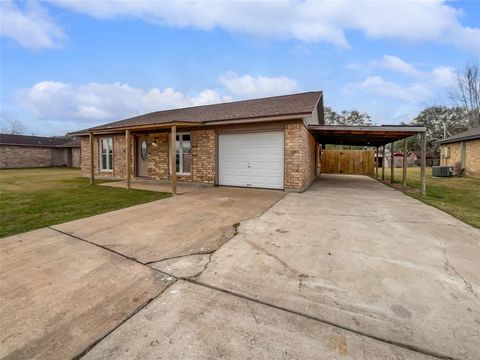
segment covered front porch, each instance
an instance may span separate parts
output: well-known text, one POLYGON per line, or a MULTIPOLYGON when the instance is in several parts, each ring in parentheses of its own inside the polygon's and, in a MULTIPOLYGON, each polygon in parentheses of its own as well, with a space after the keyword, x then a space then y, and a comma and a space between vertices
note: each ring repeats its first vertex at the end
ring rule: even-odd
MULTIPOLYGON (((195 149, 204 153, 198 134, 194 140, 191 135, 201 133, 203 138, 204 131, 195 131, 198 127, 191 124, 172 123, 157 125, 129 127, 122 129, 103 130, 95 131, 94 129, 88 132, 89 164, 89 173, 90 183, 94 184, 97 176, 111 178, 123 178, 119 181, 103 184, 107 186, 143 189, 166 192, 170 192, 174 194, 188 192, 201 187, 206 183, 213 184, 213 178, 205 181, 201 176, 198 171, 194 173, 191 168, 192 148, 192 139, 196 144, 195 149), (196 184, 188 184, 195 175, 196 184), (175 164, 175 171, 172 171, 172 164, 175 164)), ((201 165, 202 156, 197 156, 201 165)), ((213 154, 206 154, 213 158, 213 154)))
MULTIPOLYGON (((128 186, 127 179, 110 182, 102 183, 98 185, 119 188, 127 188, 160 192, 172 192, 172 186, 171 182, 163 180, 158 180, 145 178, 133 177, 130 180, 130 186, 128 186)), ((211 188, 211 186, 203 184, 196 183, 178 182, 177 180, 177 187, 176 192, 178 195, 200 190, 211 188)))

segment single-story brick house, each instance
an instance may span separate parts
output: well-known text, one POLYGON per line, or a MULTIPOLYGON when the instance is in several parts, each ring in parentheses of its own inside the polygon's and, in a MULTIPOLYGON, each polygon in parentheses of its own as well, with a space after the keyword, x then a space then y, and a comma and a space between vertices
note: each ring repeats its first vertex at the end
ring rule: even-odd
POLYGON ((462 169, 465 169, 466 174, 478 176, 480 175, 480 128, 474 128, 436 142, 437 145, 440 145, 440 165, 454 166, 458 163, 462 169))
POLYGON ((0 136, 0 168, 18 168, 41 167, 63 166, 72 167, 80 167, 81 161, 81 148, 80 139, 75 139, 68 137, 45 137, 8 134, 1 133, 0 136))
POLYGON ((425 131, 424 128, 392 127, 360 127, 324 126, 323 92, 317 91, 304 93, 160 111, 134 117, 71 133, 70 135, 81 137, 83 174, 90 177, 92 184, 95 177, 125 178, 130 188, 130 177, 170 181, 174 193, 177 181, 200 183, 215 186, 219 185, 281 189, 287 191, 304 191, 316 177, 318 172, 321 144, 350 142, 377 146, 425 131), (171 164, 175 164, 176 171, 171 171, 171 164))

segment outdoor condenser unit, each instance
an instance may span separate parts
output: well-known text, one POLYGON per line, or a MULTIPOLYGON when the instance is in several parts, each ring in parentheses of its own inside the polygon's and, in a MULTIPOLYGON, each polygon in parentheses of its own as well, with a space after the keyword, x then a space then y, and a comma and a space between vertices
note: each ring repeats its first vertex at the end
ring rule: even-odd
POLYGON ((432 176, 437 177, 448 177, 452 175, 453 171, 453 167, 451 166, 432 166, 432 176))

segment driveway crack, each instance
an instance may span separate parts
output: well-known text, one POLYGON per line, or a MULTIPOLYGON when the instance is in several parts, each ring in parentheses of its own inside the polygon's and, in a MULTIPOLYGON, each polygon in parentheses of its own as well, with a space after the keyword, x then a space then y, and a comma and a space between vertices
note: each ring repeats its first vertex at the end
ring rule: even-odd
POLYGON ((454 272, 454 274, 458 277, 464 282, 465 286, 470 293, 477 299, 480 299, 479 295, 477 294, 472 285, 460 272, 458 272, 456 268, 451 263, 447 255, 447 246, 445 246, 443 250, 444 257, 445 261, 445 266, 447 270, 450 269, 454 272))

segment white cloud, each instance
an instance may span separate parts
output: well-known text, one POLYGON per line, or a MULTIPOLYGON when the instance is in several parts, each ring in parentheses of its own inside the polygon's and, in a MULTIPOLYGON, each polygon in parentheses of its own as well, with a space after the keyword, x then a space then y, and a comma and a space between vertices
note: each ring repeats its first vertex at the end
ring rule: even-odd
POLYGON ((62 29, 53 22, 44 9, 35 2, 26 2, 23 8, 8 0, 5 1, 0 1, 0 10, 1 14, 0 29, 0 36, 11 38, 23 46, 31 49, 52 48, 57 48, 62 47, 65 39, 65 35, 62 29))
POLYGON ((287 77, 273 77, 244 75, 240 76, 233 72, 228 72, 227 74, 220 76, 219 81, 231 94, 243 97, 259 97, 286 94, 296 91, 298 88, 297 82, 287 77))
POLYGON ((464 27, 459 20, 462 14, 461 10, 456 9, 443 0, 417 1, 359 1, 354 3, 350 0, 324 1, 307 0, 303 1, 213 1, 78 1, 50 0, 55 4, 99 19, 134 18, 160 25, 176 27, 191 27, 207 30, 219 28, 229 31, 276 38, 291 38, 306 42, 326 41, 344 47, 349 46, 345 31, 355 30, 362 31, 368 38, 383 39, 395 39, 416 42, 428 42, 447 43, 474 52, 480 52, 480 28, 464 27))
POLYGON ((35 84, 29 88, 18 90, 17 99, 22 108, 26 110, 39 122, 52 124, 59 129, 65 129, 67 123, 71 130, 91 126, 109 121, 113 121, 137 115, 160 110, 217 103, 239 99, 288 93, 297 88, 296 82, 286 77, 272 77, 244 75, 240 76, 228 71, 225 75, 220 76, 219 81, 224 86, 216 90, 212 89, 205 89, 195 94, 189 94, 170 88, 152 88, 148 89, 136 88, 124 83, 103 84, 94 82, 85 84, 73 84, 54 81, 43 81, 35 84))
POLYGON ((354 85, 349 85, 354 89, 359 89, 374 95, 392 98, 407 102, 418 102, 423 101, 431 97, 431 91, 424 86, 416 83, 408 86, 402 86, 391 81, 388 81, 379 76, 370 76, 362 82, 354 85))
MULTIPOLYGON (((417 79, 418 80, 443 88, 451 87, 455 84, 456 78, 456 70, 452 67, 442 65, 435 67, 430 71, 424 71, 420 70, 412 64, 405 61, 396 56, 388 55, 384 55, 381 59, 377 59, 370 62, 369 65, 372 68, 379 68, 391 70, 417 79)), ((347 68, 354 69, 351 67, 347 64, 347 68)), ((360 64, 358 68, 362 68, 360 64)))
POLYGON ((64 119, 80 121, 84 120, 88 121, 92 120, 99 121, 117 120, 127 117, 149 112, 166 109, 206 104, 223 101, 222 97, 215 91, 210 89, 205 89, 196 96, 191 97, 179 91, 169 88, 162 89, 154 88, 146 90, 119 83, 109 84, 90 83, 86 84, 72 84, 50 81, 42 81, 27 89, 23 89, 18 92, 17 97, 22 106, 27 109, 35 116, 40 119, 64 119))
POLYGON ((391 70, 408 75, 417 77, 423 74, 418 70, 411 64, 403 60, 398 57, 390 55, 384 55, 381 59, 372 61, 370 66, 377 67, 391 70))

